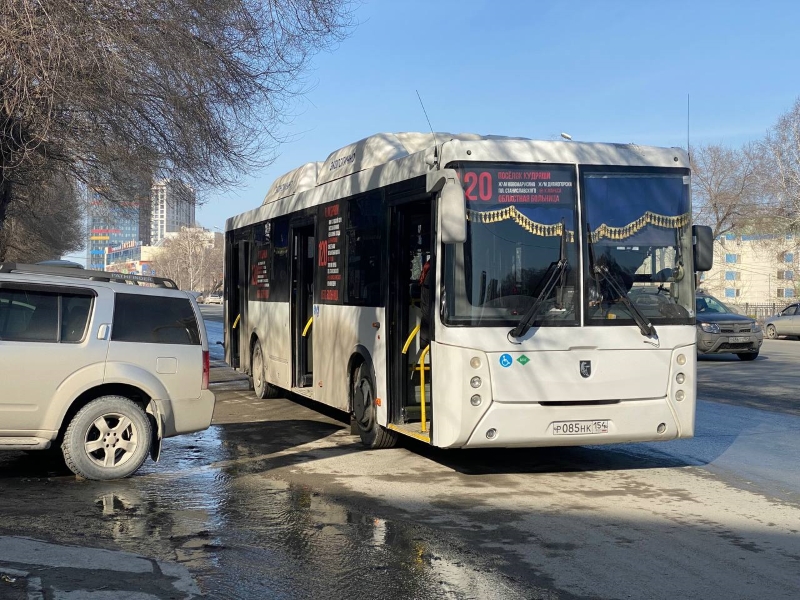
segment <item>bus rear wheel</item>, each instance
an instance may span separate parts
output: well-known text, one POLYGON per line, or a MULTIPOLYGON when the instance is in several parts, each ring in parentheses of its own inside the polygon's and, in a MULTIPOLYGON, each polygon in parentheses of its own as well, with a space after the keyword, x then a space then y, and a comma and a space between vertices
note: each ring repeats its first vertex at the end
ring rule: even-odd
POLYGON ((253 354, 251 368, 253 389, 256 395, 260 399, 271 399, 280 397, 280 390, 266 381, 266 368, 260 341, 256 339, 253 349, 253 354))
POLYGON ((352 403, 355 420, 362 443, 367 447, 376 449, 393 447, 397 441, 397 434, 383 427, 377 423, 377 412, 375 402, 375 385, 367 365, 363 363, 354 370, 353 382, 352 403))

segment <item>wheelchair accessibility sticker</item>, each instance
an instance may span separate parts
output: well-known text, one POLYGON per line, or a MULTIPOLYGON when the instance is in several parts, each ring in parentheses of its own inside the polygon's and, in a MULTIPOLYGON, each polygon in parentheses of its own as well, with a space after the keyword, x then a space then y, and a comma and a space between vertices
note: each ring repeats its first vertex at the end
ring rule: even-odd
POLYGON ((510 368, 513 364, 513 359, 511 355, 507 353, 500 355, 499 361, 500 365, 505 368, 510 368))

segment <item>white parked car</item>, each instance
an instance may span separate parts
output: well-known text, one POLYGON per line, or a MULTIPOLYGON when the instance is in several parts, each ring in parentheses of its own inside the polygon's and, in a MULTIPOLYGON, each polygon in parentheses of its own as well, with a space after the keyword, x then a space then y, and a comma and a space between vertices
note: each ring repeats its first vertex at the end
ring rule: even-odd
POLYGON ((140 467, 149 453, 157 461, 162 438, 205 429, 211 422, 216 396, 208 389, 209 357, 206 330, 195 298, 167 279, 60 267, 0 263, 0 449, 44 450, 58 443, 68 466, 74 473, 89 479, 111 479, 129 476, 140 467), (159 286, 124 285, 143 282, 159 286))
POLYGON ((213 292, 205 297, 205 304, 223 304, 223 298, 221 292, 213 292))

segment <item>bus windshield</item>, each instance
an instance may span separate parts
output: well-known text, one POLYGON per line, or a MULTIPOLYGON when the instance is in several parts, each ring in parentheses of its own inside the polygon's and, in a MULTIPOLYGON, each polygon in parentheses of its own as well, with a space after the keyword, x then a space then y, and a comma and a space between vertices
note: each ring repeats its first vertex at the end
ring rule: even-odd
POLYGON ((463 163, 457 167, 467 202, 467 241, 462 245, 448 247, 445 254, 445 284, 443 312, 446 324, 481 326, 516 325, 542 292, 552 264, 566 258, 567 266, 559 271, 558 282, 546 296, 544 304, 536 313, 533 325, 576 325, 575 293, 578 269, 576 235, 577 220, 574 166, 463 163))
POLYGON ((692 272, 689 179, 688 172, 681 170, 658 171, 635 169, 587 169, 582 170, 582 192, 584 197, 587 229, 587 325, 628 325, 636 318, 619 294, 624 294, 646 319, 655 324, 689 324, 694 314, 692 272))
MULTIPOLYGON (((463 245, 446 246, 442 316, 448 325, 489 326, 516 325, 537 299, 555 263, 566 258, 567 265, 535 314, 533 326, 573 326, 578 324, 578 216, 574 165, 464 163, 457 165, 467 203, 467 239, 463 245)), ((693 298, 689 178, 687 170, 580 167, 582 198, 584 205, 584 308, 587 325, 624 326, 643 321, 659 324, 691 324, 694 315, 693 298)))

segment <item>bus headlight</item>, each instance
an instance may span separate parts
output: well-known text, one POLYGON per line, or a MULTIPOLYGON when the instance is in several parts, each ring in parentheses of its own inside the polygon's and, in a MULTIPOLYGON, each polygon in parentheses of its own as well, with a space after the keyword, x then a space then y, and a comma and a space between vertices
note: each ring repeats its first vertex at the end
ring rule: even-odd
POLYGON ((682 373, 678 373, 676 377, 676 382, 679 384, 683 384, 685 380, 685 375, 682 373))
POLYGON ((686 358, 684 354, 679 354, 676 359, 678 364, 682 366, 686 364, 686 358))
POLYGON ((683 401, 685 398, 685 392, 682 390, 678 390, 675 395, 676 400, 679 401, 683 401))
POLYGON ((477 369, 481 367, 481 362, 480 358, 476 356, 476 357, 471 358, 470 362, 470 366, 475 369, 477 369))
POLYGON ((482 381, 480 377, 479 376, 475 376, 471 378, 470 383, 471 387, 476 388, 476 389, 480 387, 482 383, 482 381))
POLYGON ((482 399, 480 395, 476 394, 471 397, 470 401, 472 405, 476 407, 480 405, 482 401, 482 399))

